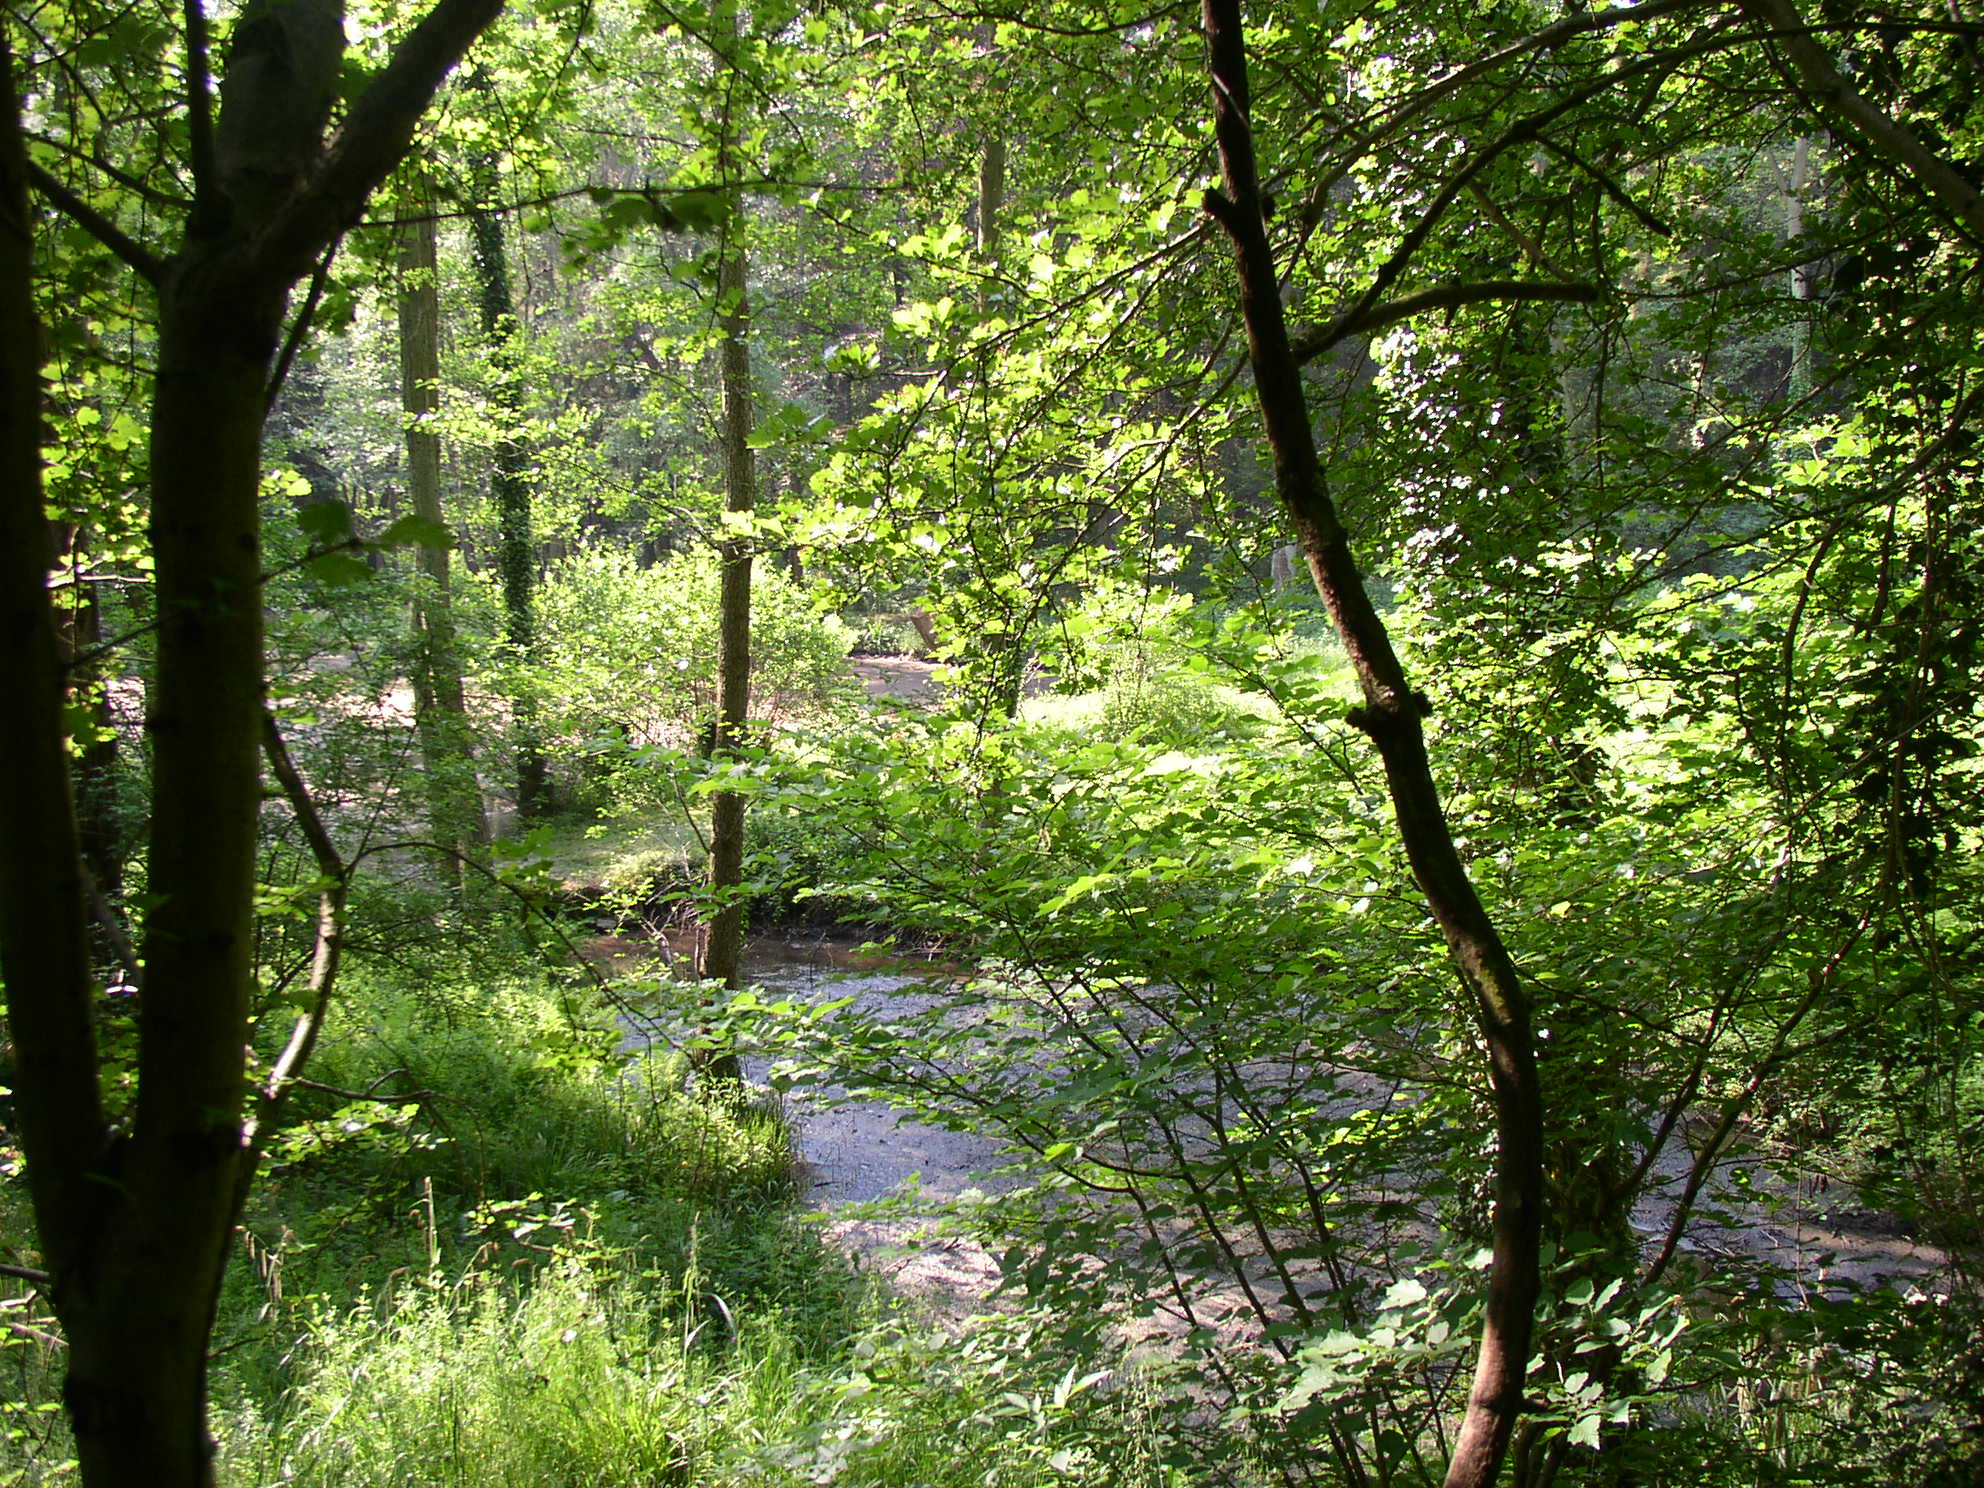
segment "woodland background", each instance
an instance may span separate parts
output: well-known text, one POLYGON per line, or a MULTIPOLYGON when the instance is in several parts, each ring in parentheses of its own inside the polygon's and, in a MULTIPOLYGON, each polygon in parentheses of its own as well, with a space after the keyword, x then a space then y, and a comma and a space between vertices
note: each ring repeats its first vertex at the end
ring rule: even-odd
POLYGON ((0 1474, 7 1482, 412 1484, 1974 1483, 1984 1469, 1979 848, 1984 23, 1965 0, 1273 4, 561 3, 11 3, 0 31, 0 964, 8 1005, 0 1062, 0 1474), (1013 1166, 941 1216, 999 1259, 1003 1289, 961 1319, 893 1299, 799 1213, 790 1096, 875 1103, 999 1142, 1013 1166), (884 944, 893 997, 754 991, 747 925, 804 924, 884 944), (935 688, 905 704, 865 698, 848 654, 933 658, 935 688))

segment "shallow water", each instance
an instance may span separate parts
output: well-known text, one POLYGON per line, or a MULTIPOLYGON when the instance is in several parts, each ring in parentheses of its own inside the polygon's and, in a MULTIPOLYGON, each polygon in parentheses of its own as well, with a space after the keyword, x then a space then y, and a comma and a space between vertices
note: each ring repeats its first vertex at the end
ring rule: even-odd
MULTIPOLYGON (((970 1188, 987 1186, 986 1172, 1002 1162, 1002 1147, 990 1139, 910 1122, 886 1106, 872 1102, 831 1103, 831 1092, 815 1095, 797 1090, 787 1098, 798 1128, 798 1146, 806 1172, 808 1206, 827 1211, 916 1191, 935 1202, 951 1199, 970 1188)), ((742 963, 743 980, 775 996, 815 1004, 851 997, 862 1012, 929 1004, 929 995, 912 990, 928 982, 933 963, 901 957, 862 955, 851 942, 815 937, 765 938, 750 943, 742 963)), ((747 1060, 747 1076, 757 1082, 766 1078, 768 1060, 747 1060)))

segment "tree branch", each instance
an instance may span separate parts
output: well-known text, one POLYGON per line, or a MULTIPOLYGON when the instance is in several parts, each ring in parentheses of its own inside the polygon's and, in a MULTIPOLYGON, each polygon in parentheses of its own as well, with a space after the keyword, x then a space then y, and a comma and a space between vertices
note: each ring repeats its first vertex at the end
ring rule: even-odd
POLYGON ((194 193, 191 227, 195 233, 212 230, 219 207, 219 188, 215 167, 214 121, 209 50, 209 30, 202 0, 183 0, 187 74, 188 150, 194 193))
POLYGON ((302 306, 293 317, 265 391, 265 406, 273 406, 300 349, 311 328, 342 239, 334 239, 324 252, 312 273, 311 281, 302 306))
POLYGON ((1490 301, 1547 301, 1577 303, 1598 303, 1608 298, 1607 291, 1591 284, 1542 281, 1495 280, 1430 288, 1360 312, 1354 308, 1327 325, 1298 334, 1291 339, 1291 350, 1298 364, 1306 364, 1351 337, 1369 334, 1418 314, 1490 301))
POLYGON ((92 151, 82 149, 70 142, 37 131, 23 130, 24 137, 41 147, 67 156, 102 174, 123 188, 151 203, 177 212, 187 209, 191 204, 187 198, 154 187, 135 174, 124 170, 92 151))
POLYGON ((164 271, 163 261, 126 234, 105 216, 39 165, 28 162, 27 177, 35 189, 155 288, 160 284, 164 271))
POLYGON ((1561 158, 1589 177, 1610 197, 1649 231, 1662 238, 1672 238, 1673 228, 1632 197, 1622 186, 1603 170, 1582 158, 1576 151, 1549 137, 1538 140, 1542 147, 1561 158))
POLYGON ((1544 129, 1569 112, 1628 79, 1659 67, 1677 66, 1688 57, 1712 49, 1715 41, 1699 41, 1669 52, 1647 56, 1576 89, 1546 107, 1514 122, 1505 132, 1457 169, 1381 266, 1347 318, 1360 318, 1372 312, 1380 297, 1406 269, 1449 208, 1492 163, 1519 145, 1539 140, 1544 129))
POLYGON ((288 265, 299 278, 330 242, 358 220, 368 196, 398 164, 436 91, 476 38, 499 15, 504 0, 440 0, 397 49, 388 64, 352 106, 342 129, 318 168, 290 204, 281 210, 264 236, 259 248, 270 265, 288 265))
POLYGON ((80 869, 92 910, 131 989, 142 988, 142 972, 140 964, 123 922, 103 892, 93 874, 85 864, 80 869))
MULTIPOLYGON (((343 917, 350 873, 288 751, 273 715, 265 707, 262 716, 263 753, 293 811, 323 881, 319 896, 318 920, 304 1007, 287 1042, 258 1093, 255 1112, 244 1131, 244 1140, 251 1153, 260 1154, 298 1072, 313 1050, 328 1014, 343 949, 343 917)), ((243 1185, 252 1178, 253 1163, 243 1165, 243 1185)))
MULTIPOLYGON (((1397 110, 1342 152, 1345 159, 1355 159, 1368 152, 1377 142, 1426 109, 1480 77, 1533 52, 1550 51, 1576 37, 1630 23, 1640 23, 1675 12, 1706 7, 1707 0, 1645 0, 1641 3, 1573 13, 1507 46, 1426 85, 1401 103, 1397 110)), ((1327 189, 1313 192, 1301 218, 1305 229, 1314 228, 1326 206, 1327 189)))
POLYGON ((1843 131, 1856 137, 1869 152, 1903 173, 1953 218, 1955 226, 1974 248, 1984 249, 1984 196, 1943 157, 1930 149, 1913 133, 1858 92, 1838 68, 1830 54, 1813 39, 1811 30, 1790 0, 1738 0, 1743 12, 1763 27, 1805 86, 1806 96, 1816 112, 1843 131))
MULTIPOLYGON (((374 1101, 385 1104, 415 1104, 435 1099, 435 1092, 424 1090, 401 1094, 383 1095, 376 1093, 376 1089, 364 1091, 353 1091, 297 1077, 289 1082, 292 1089, 304 1089, 333 1096, 348 1101, 374 1101)), ((380 1082, 401 1071, 394 1071, 382 1077, 380 1082)))

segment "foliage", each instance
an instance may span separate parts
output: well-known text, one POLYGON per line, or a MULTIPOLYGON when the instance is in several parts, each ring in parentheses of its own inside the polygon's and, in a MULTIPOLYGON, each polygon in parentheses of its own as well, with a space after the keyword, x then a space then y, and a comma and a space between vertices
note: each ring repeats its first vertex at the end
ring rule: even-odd
MULTIPOLYGON (((684 554, 643 569, 622 550, 592 547, 566 559, 552 571, 539 590, 543 632, 539 676, 521 684, 541 690, 547 725, 573 748, 611 739, 629 748, 693 748, 714 714, 718 566, 709 554, 684 554)), ((853 633, 776 570, 760 565, 753 587, 753 717, 767 726, 832 709, 849 697, 851 685, 844 667, 853 633)))
MULTIPOLYGON (((271 412, 261 591, 267 695, 346 863, 348 990, 284 1135, 226 1300, 231 1460, 245 1479, 898 1481, 1429 1480, 1440 1475, 1478 1317, 1490 1095, 1473 1026, 1401 853, 1347 655, 1268 558, 1287 543, 1240 367, 1230 277, 1206 218, 1203 42, 1191 13, 1045 3, 1020 16, 891 0, 864 8, 555 6, 515 13, 419 138, 421 159, 290 300, 297 344, 271 412), (1027 1306, 950 1346, 851 1313, 836 1264, 786 1222, 787 1135, 774 1112, 699 1106, 571 980, 542 978, 543 924, 402 842, 422 834, 406 601, 435 593, 392 549, 440 535, 408 527, 387 266, 408 217, 439 216, 444 434, 474 761, 456 764, 466 791, 503 777, 489 746, 529 723, 585 782, 608 890, 643 907, 688 848, 713 790, 750 792, 754 894, 945 943, 964 970, 883 1013, 783 1031, 818 1045, 792 1075, 1006 1140, 1016 1181, 972 1211, 1027 1306), (742 171, 753 229, 750 356, 758 386, 758 738, 712 766, 716 508, 722 197, 742 171), (854 708, 849 646, 923 651, 906 613, 929 617, 954 685, 933 709, 854 708), (506 554, 484 479, 497 459, 535 484, 538 545, 506 554), (535 642, 499 643, 496 568, 540 584, 535 642), (469 222, 515 266, 511 291, 474 304, 469 222), (1142 1371, 1094 1381, 1121 1361, 1105 1317, 1151 1334, 1142 1371), (459 335, 479 307, 517 336, 459 335)), ((1279 203, 1266 223, 1330 491, 1425 701, 1438 781, 1461 851, 1537 1002, 1552 1256, 1517 1481, 1958 1482, 1974 1470, 1984 1064, 1978 1008, 1980 688, 1975 40, 1959 17, 1775 1, 1595 8, 1337 2, 1250 15, 1255 139, 1279 203), (1781 1270, 1758 1232, 1874 1207, 1948 1255, 1943 1302, 1781 1270)), ((162 328, 122 270, 185 213, 203 167, 183 15, 87 5, 8 18, 37 188, 31 290, 48 334, 40 436, 80 816, 107 830, 92 987, 129 986, 111 928, 173 901, 147 862, 158 644, 148 399, 162 328)), ((266 809, 253 897, 257 1065, 308 981, 324 871, 292 813, 266 809)), ((5 1309, 8 1430, 42 1432, 58 1367, 31 1299, 5 1309)), ((136 1023, 124 993, 94 1004, 106 1122, 133 1120, 136 1023)), ((339 90, 342 118, 411 17, 370 14, 339 90)))

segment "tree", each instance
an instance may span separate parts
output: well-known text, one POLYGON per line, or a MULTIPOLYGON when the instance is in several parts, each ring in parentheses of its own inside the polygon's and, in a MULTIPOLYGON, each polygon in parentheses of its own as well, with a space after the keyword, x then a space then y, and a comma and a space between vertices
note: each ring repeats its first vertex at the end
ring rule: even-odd
POLYGON ((0 946, 17 1067, 13 1081, 48 1287, 69 1346, 65 1399, 86 1484, 200 1485, 213 1479, 206 1423, 207 1341, 234 1224, 255 1162, 254 1124, 282 1099, 280 1083, 250 1093, 246 1067, 264 720, 259 521, 261 430, 293 288, 319 265, 401 157, 436 88, 499 9, 498 0, 439 0, 357 96, 330 142, 323 138, 346 58, 340 13, 328 0, 255 1, 240 14, 217 89, 208 68, 208 22, 198 3, 187 6, 181 112, 194 199, 179 212, 179 242, 161 255, 56 176, 26 162, 11 81, 4 103, 6 347, 6 611, 11 635, 4 682, 19 703, 0 742, 0 769, 22 798, 0 849, 6 901, 0 946), (157 298, 157 360, 151 423, 151 539, 157 577, 158 671, 149 720, 155 758, 136 1103, 114 1126, 95 1058, 78 848, 62 762, 59 674, 46 581, 51 552, 39 496, 36 332, 29 297, 29 179, 47 200, 102 242, 157 298))
MULTIPOLYGON (((469 212, 480 326, 491 360, 494 402, 501 425, 493 455, 491 485, 498 516, 498 564, 502 592, 506 642, 519 659, 529 659, 537 640, 533 597, 539 563, 533 521, 532 471, 520 430, 525 401, 521 358, 523 329, 515 310, 502 217, 489 205, 478 205, 469 212)), ((549 773, 537 734, 535 702, 526 695, 512 700, 516 713, 516 805, 520 817, 539 816, 549 809, 549 773)), ((496 160, 485 155, 476 164, 477 188, 486 195, 496 182, 496 160)), ((470 81, 476 93, 487 93, 493 85, 479 72, 470 81)))
POLYGON ((461 863, 487 832, 470 749, 461 662, 453 618, 449 550, 443 515, 440 437, 432 426, 439 404, 439 300, 435 224, 430 214, 408 227, 400 258, 399 317, 402 407, 406 415, 407 482, 413 516, 420 525, 418 565, 422 582, 413 602, 415 716, 435 841, 456 860, 451 873, 459 883, 461 863))
POLYGON ((1268 241, 1252 136, 1245 45, 1237 0, 1206 0, 1205 14, 1224 193, 1208 192, 1206 207, 1232 237, 1255 385, 1274 458, 1276 487, 1298 534, 1309 568, 1356 673, 1364 704, 1350 716, 1380 753, 1406 855, 1470 999, 1488 1055, 1496 1116, 1496 1165, 1492 1260, 1482 1338, 1467 1410, 1448 1462, 1447 1488, 1484 1488, 1495 1480, 1521 1412, 1536 1302, 1543 1202, 1543 1100, 1531 1027, 1529 996, 1455 846, 1428 758, 1421 719, 1431 706, 1406 678, 1350 548, 1348 532, 1330 499, 1283 313, 1279 276, 1268 241))

